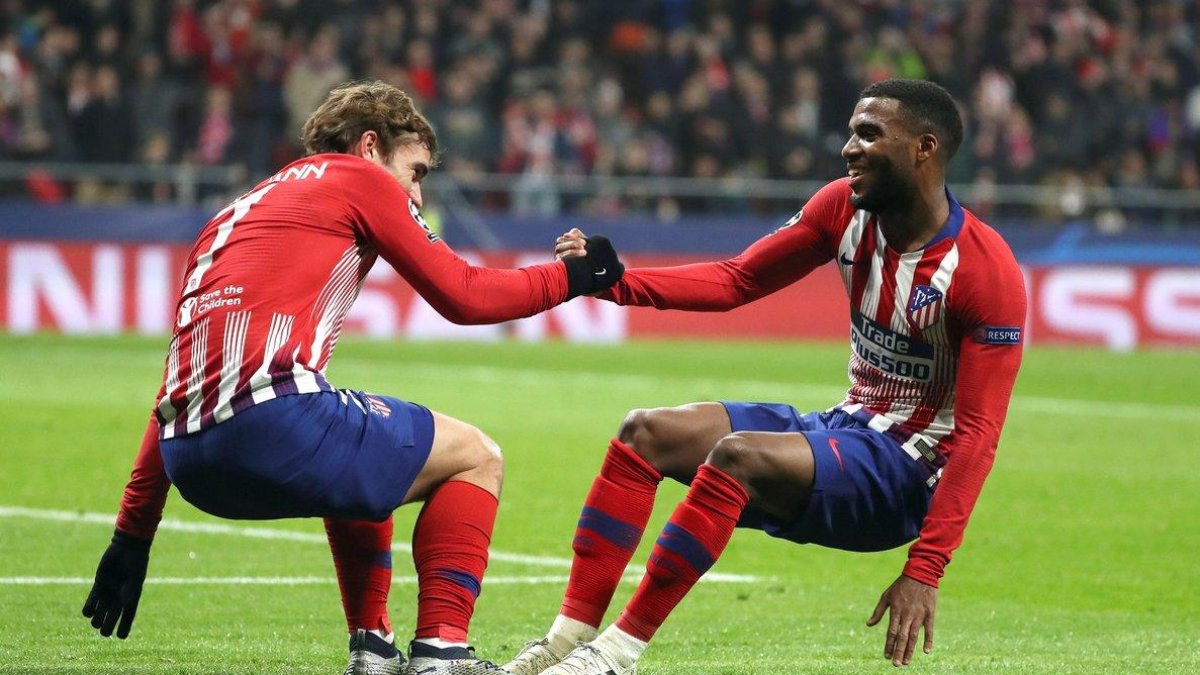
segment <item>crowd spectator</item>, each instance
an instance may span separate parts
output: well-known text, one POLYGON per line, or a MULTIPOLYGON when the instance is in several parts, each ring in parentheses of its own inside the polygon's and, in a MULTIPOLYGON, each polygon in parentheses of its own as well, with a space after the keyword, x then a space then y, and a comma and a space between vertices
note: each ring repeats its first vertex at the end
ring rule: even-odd
POLYGON ((732 207, 710 196, 682 193, 680 197, 610 191, 585 199, 557 191, 555 176, 827 179, 841 173, 846 116, 862 86, 887 77, 927 77, 944 85, 961 102, 970 140, 950 171, 952 181, 977 184, 981 194, 1004 183, 1196 189, 1200 168, 1200 3, 1174 0, 652 0, 617 2, 567 0, 6 0, 0 4, 0 158, 239 165, 256 178, 298 154, 299 126, 332 86, 349 78, 381 78, 410 91, 438 126, 449 173, 466 182, 486 173, 514 174, 517 187, 510 198, 488 194, 486 204, 550 214, 565 208, 664 214, 732 207))

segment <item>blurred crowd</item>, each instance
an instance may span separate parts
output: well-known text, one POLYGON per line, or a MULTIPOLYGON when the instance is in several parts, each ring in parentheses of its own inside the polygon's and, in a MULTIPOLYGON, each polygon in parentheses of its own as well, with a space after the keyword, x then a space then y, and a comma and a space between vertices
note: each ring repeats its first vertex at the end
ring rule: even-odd
MULTIPOLYGON (((445 169, 466 183, 485 173, 509 174, 523 187, 508 207, 551 214, 565 205, 550 179, 556 175, 742 177, 828 180, 845 172, 839 153, 857 91, 871 82, 892 76, 929 78, 942 84, 961 102, 968 138, 951 170, 955 183, 1131 187, 1200 188, 1200 2, 1190 0, 321 0, 0 0, 0 159, 243 166, 251 177, 263 177, 301 152, 297 139, 301 124, 334 84, 356 77, 386 80, 412 93, 440 133, 445 169)), ((700 195, 677 198, 623 193, 570 204, 598 211, 670 212, 724 207, 700 195)), ((140 197, 170 200, 170 185, 161 185, 140 197)))

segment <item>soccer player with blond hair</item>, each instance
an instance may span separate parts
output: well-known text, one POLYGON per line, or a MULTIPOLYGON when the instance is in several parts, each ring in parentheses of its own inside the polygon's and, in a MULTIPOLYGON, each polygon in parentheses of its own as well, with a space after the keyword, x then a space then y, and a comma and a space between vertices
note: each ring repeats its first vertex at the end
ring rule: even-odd
POLYGON ((496 323, 533 315, 579 295, 604 290, 619 280, 623 268, 604 237, 590 238, 585 256, 515 270, 473 266, 456 254, 421 218, 422 181, 434 165, 438 142, 433 129, 406 93, 379 81, 337 87, 304 124, 306 154, 221 210, 201 230, 187 262, 161 388, 122 501, 112 542, 102 558, 82 612, 103 635, 128 636, 137 610, 153 540, 171 484, 192 504, 210 514, 230 519, 324 518, 351 638, 347 675, 498 673, 496 665, 476 657, 467 642, 467 629, 483 579, 503 475, 503 462, 498 445, 476 427, 409 401, 332 386, 324 375, 348 312, 377 258, 381 257, 444 317, 462 324, 496 323), (391 584, 392 510, 412 502, 424 502, 411 544, 419 581, 417 616, 409 663, 395 645, 386 605, 391 584))

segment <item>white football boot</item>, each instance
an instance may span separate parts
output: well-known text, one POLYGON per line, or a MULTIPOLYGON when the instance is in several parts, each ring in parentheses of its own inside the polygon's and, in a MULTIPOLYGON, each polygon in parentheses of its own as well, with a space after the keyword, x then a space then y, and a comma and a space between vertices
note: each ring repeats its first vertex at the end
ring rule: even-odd
POLYGON ((349 645, 350 657, 343 675, 403 675, 406 660, 393 644, 381 637, 364 629, 358 629, 350 636, 349 645))
POLYGON ((636 675, 636 661, 623 666, 614 656, 606 653, 590 643, 582 643, 557 664, 550 667, 543 671, 538 675, 636 675))
POLYGON ((567 656, 568 652, 555 649, 551 644, 549 638, 527 642, 519 653, 508 663, 503 666, 504 670, 511 675, 539 675, 547 669, 559 663, 567 656))
POLYGON ((452 647, 440 648, 414 641, 410 645, 410 661, 403 675, 504 675, 505 671, 499 666, 489 661, 477 658, 472 647, 452 647))

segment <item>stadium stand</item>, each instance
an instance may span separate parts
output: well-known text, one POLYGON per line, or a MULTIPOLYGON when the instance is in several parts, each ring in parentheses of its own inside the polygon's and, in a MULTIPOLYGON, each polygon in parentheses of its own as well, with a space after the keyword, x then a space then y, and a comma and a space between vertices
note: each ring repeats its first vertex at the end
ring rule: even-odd
MULTIPOLYGON (((955 0, 806 0, 590 2, 579 0, 394 1, 390 0, 7 0, 0 4, 0 159, 241 167, 247 177, 263 176, 299 153, 298 125, 332 85, 350 77, 383 79, 410 91, 430 114, 445 145, 445 167, 459 181, 494 173, 517 176, 512 198, 481 193, 480 204, 547 216, 568 209, 594 213, 670 213, 753 210, 753 204, 698 195, 673 196, 647 191, 569 197, 550 186, 552 178, 566 176, 825 179, 841 173, 845 118, 860 87, 890 76, 927 77, 945 85, 962 103, 969 143, 953 166, 951 182, 976 186, 975 210, 987 214, 986 188, 994 184, 1038 185, 1063 190, 1082 187, 1200 189, 1200 4, 1170 0, 1028 0, 963 2, 955 0)), ((75 199, 170 201, 178 195, 169 181, 130 187, 86 180, 73 187, 75 199)), ((53 199, 63 187, 34 173, 18 189, 53 199)))

